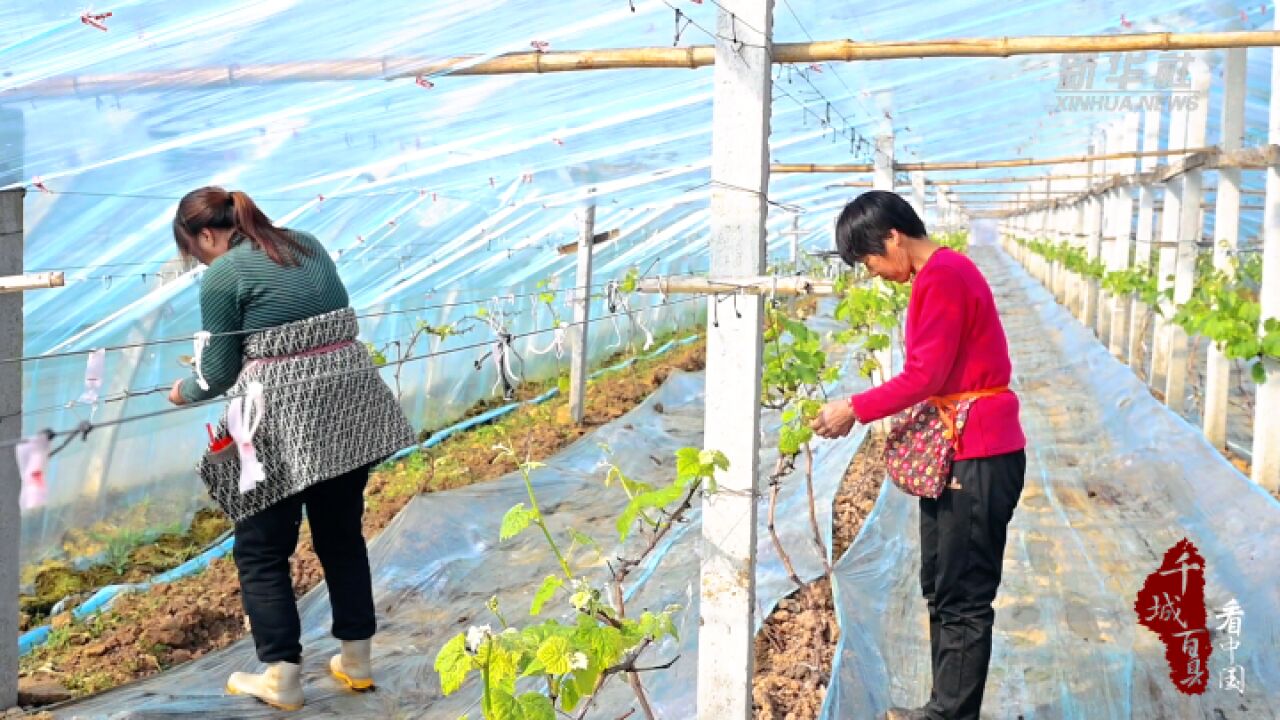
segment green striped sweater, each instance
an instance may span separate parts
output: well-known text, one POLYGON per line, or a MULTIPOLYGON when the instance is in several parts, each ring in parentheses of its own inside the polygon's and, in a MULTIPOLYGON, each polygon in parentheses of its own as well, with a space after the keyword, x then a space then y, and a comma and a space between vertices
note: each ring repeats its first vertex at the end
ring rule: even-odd
POLYGON ((241 370, 243 331, 255 331, 286 324, 347 307, 350 299, 332 258, 315 237, 306 233, 290 230, 293 236, 312 252, 310 256, 298 255, 299 267, 282 267, 244 238, 210 264, 202 278, 200 300, 203 328, 213 335, 203 354, 201 368, 210 389, 202 391, 194 375, 182 381, 181 394, 190 403, 215 397, 227 391, 235 382, 241 370))

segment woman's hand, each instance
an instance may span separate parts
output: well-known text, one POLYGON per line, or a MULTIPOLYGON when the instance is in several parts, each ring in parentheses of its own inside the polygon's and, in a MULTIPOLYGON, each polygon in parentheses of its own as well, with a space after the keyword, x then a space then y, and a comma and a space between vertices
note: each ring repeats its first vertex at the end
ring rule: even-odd
POLYGON ((856 422, 856 417, 847 400, 833 400, 824 405, 816 418, 811 423, 811 429, 821 437, 829 439, 843 437, 849 434, 856 422))
POLYGON ((181 392, 181 386, 184 380, 178 379, 173 385, 168 396, 168 400, 174 405, 179 406, 186 404, 186 401, 181 392))

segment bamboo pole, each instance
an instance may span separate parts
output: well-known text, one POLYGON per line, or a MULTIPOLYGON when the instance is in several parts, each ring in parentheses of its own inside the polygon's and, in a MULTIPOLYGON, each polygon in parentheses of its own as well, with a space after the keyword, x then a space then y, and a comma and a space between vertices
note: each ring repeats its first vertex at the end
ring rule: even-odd
POLYGON ((848 164, 844 165, 826 164, 773 164, 770 169, 771 174, 829 173, 869 173, 874 172, 875 168, 873 164, 848 164))
POLYGON ((22 275, 0 276, 0 293, 11 293, 37 289, 63 287, 65 283, 64 272, 42 272, 22 275))
POLYGON ((640 279, 637 283, 637 291, 644 293, 683 294, 730 294, 796 296, 831 296, 835 294, 835 280, 816 278, 790 276, 786 277, 764 276, 722 277, 686 277, 640 279))
MULTIPOLYGON (((294 83, 401 79, 442 76, 484 76, 628 69, 697 69, 715 64, 715 46, 701 45, 685 47, 652 47, 513 53, 490 57, 472 54, 429 60, 413 58, 373 58, 288 62, 282 63, 54 77, 0 93, 0 98, 11 99, 213 88, 294 83)), ((1151 33, 1108 35, 995 37, 908 41, 856 42, 848 39, 773 45, 772 63, 797 64, 948 57, 1009 57, 1018 55, 1129 52, 1280 46, 1280 31, 1151 33)))
MULTIPOLYGON (((964 196, 987 195, 1013 195, 1020 194, 1023 190, 951 190, 953 194, 964 196)), ((1042 197, 1056 195, 1080 195, 1080 190, 1037 190, 1033 193, 1042 197)), ((1042 185, 1047 179, 1039 181, 1042 185)))
MULTIPOLYGON (((1151 157, 1186 156, 1194 153, 1214 151, 1210 146, 1183 149, 1136 151, 1043 158, 1024 158, 993 160, 896 163, 894 167, 895 171, 923 171, 927 172, 1039 166, 1096 162, 1106 160, 1131 159, 1151 157)), ((868 164, 849 164, 843 165, 821 164, 776 164, 771 167, 771 173, 777 174, 796 173, 849 173, 872 172, 875 166, 868 164)))
POLYGON ((971 185, 1026 183, 1050 180, 1054 181, 1065 180, 1077 180, 1088 179, 1092 176, 1085 174, 1068 174, 1064 175, 1038 175, 1015 177, 957 179, 937 180, 929 180, 927 184, 935 186, 948 186, 971 185))

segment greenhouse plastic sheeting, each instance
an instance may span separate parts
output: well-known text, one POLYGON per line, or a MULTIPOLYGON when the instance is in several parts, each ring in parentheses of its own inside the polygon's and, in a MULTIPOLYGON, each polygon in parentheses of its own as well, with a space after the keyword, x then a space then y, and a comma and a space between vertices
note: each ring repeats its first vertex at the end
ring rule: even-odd
MULTIPOLYGON (((1007 329, 1028 444, 1027 484, 1009 531, 1002 584, 996 603, 995 641, 982 717, 1040 719, 1170 718, 1211 720, 1280 717, 1280 508, 1280 504, 1233 468, 1204 439, 1201 433, 1158 403, 1148 390, 1007 255, 992 247, 973 247, 971 253, 991 282, 1007 329), (1147 575, 1159 569, 1164 553, 1185 536, 1205 557, 1206 602, 1215 650, 1209 661, 1210 685, 1202 696, 1185 696, 1175 690, 1159 637, 1138 624, 1134 603, 1147 575), (1226 656, 1214 614, 1233 597, 1245 611, 1236 662, 1244 667, 1244 695, 1218 687, 1226 656)), ((918 503, 886 484, 871 516, 836 569, 835 590, 842 635, 833 682, 824 710, 825 718, 871 718, 891 705, 920 705, 931 691, 927 618, 919 587, 918 503)))
MULTIPOLYGON (((360 311, 361 338, 382 350, 392 365, 401 357, 421 358, 429 353, 445 353, 383 369, 383 375, 418 428, 436 430, 462 415, 472 404, 501 393, 497 367, 490 354, 496 335, 476 314, 482 307, 493 318, 504 316, 506 330, 514 335, 542 331, 513 341, 512 372, 523 379, 542 379, 569 370, 567 342, 556 352, 553 310, 562 321, 573 318, 568 295, 574 280, 546 290, 555 296, 551 307, 539 300, 537 282, 512 273, 513 286, 495 301, 491 295, 461 290, 445 291, 360 311), (423 334, 411 348, 408 342, 421 322, 438 328, 454 323, 471 331, 445 339, 423 334), (477 306, 466 302, 473 299, 485 300, 477 306)), ((223 406, 218 403, 149 420, 93 429, 83 442, 74 442, 51 462, 48 504, 23 513, 22 550, 25 563, 66 550, 73 555, 88 555, 113 532, 136 533, 181 523, 209 500, 193 468, 207 441, 203 424, 215 421, 223 406), (93 527, 87 538, 73 539, 67 532, 93 527)), ((590 358, 596 364, 617 351, 645 349, 648 333, 659 334, 690 326, 705 315, 706 301, 696 297, 632 296, 629 316, 621 305, 609 312, 603 278, 593 289, 590 358)), ((188 373, 178 357, 193 352, 190 341, 108 353, 104 397, 125 388, 164 387, 188 373)), ((93 412, 85 406, 59 407, 31 418, 41 426, 74 427, 82 418, 102 422, 168 408, 164 392, 103 404, 93 412)), ((176 337, 199 323, 199 306, 192 295, 189 301, 147 310, 124 338, 101 337, 104 345, 151 337, 176 337)), ((28 406, 50 402, 58 390, 80 384, 71 394, 82 391, 85 359, 71 356, 27 367, 28 406)), ((622 275, 608 260, 612 254, 604 251, 596 267, 622 275)))
MULTIPOLYGON (((254 84, 252 69, 344 61, 390 71, 464 54, 484 58, 541 46, 556 50, 710 44, 717 4, 654 0, 549 3, 533 0, 474 3, 392 0, 355 6, 318 0, 210 0, 193 5, 161 0, 111 2, 101 30, 81 17, 104 9, 61 1, 3 3, 0 15, 0 188, 25 187, 25 269, 65 271, 67 287, 25 293, 25 356, 190 336, 198 329, 197 277, 176 264, 170 224, 178 197, 211 182, 248 191, 277 222, 314 233, 336 259, 370 342, 407 341, 417 320, 448 320, 469 310, 404 312, 412 308, 531 291, 542 277, 572 285, 574 259, 555 250, 578 236, 574 211, 586 201, 597 204, 596 230, 618 234, 600 247, 596 276, 609 279, 657 260, 652 273, 707 269, 713 70, 643 70, 476 77, 384 78, 380 69, 358 78, 311 72, 309 81, 254 84), (217 82, 182 87, 185 70, 200 70, 217 82), (134 78, 102 89, 104 77, 134 78)), ((1035 56, 1015 59, 954 58, 776 67, 770 153, 782 163, 870 162, 874 137, 891 119, 899 159, 932 161, 1079 154, 1096 126, 1115 112, 1057 112, 1061 58, 1035 56)), ((59 455, 49 470, 50 506, 24 515, 22 554, 25 562, 62 552, 91 555, 104 535, 160 529, 182 521, 204 497, 191 469, 209 409, 97 430, 59 455)), ((1134 0, 1121 8, 1099 0, 993 4, 980 0, 931 4, 888 2, 871 7, 793 0, 774 9, 774 37, 779 43, 851 37, 885 41, 971 36, 1270 29, 1270 8, 1193 0, 1134 0)), ((163 392, 89 408, 68 406, 83 390, 83 356, 25 362, 23 434, 136 416, 166 407, 163 392)), ((806 247, 828 247, 833 214, 852 192, 824 178, 797 174, 770 178, 768 243, 776 259, 797 213, 806 247)), ((405 404, 419 428, 439 427, 493 387, 492 370, 475 374, 468 355, 415 364, 405 374, 405 404)), ((108 352, 102 395, 166 387, 186 372, 175 360, 191 350, 186 342, 108 352)), ((1271 52, 1250 52, 1245 137, 1265 135, 1271 52)), ((1137 95, 1167 96, 1151 86, 1164 56, 1150 55, 1137 95)), ((1209 111, 1209 141, 1219 136, 1221 93, 1215 88, 1209 111)), ((1104 55, 1097 64, 1094 89, 1111 92, 1112 72, 1104 55)), ((1241 236, 1256 234, 1261 214, 1244 211, 1241 236)), ((1261 174, 1245 174, 1247 187, 1260 189, 1261 174)), ((521 328, 550 327, 546 314, 521 328)))
MULTIPOLYGON (((527 619, 528 602, 544 577, 556 566, 540 535, 530 531, 500 544, 497 532, 505 510, 528 497, 518 474, 497 481, 415 498, 370 545, 380 629, 375 639, 374 662, 379 691, 361 696, 340 690, 323 667, 338 644, 328 635, 330 612, 323 586, 301 601, 308 717, 456 718, 467 712, 478 718, 478 689, 474 683, 443 699, 433 664, 437 650, 453 635, 474 625, 497 624, 484 605, 496 593, 508 621, 519 627, 527 619)), ((636 480, 656 483, 672 477, 676 449, 700 445, 703 426, 703 374, 676 372, 643 404, 554 456, 532 474, 540 506, 553 532, 574 528, 611 547, 616 517, 626 503, 620 489, 603 487, 602 443, 609 447, 614 461, 636 480)), ((689 521, 672 531, 644 570, 635 574, 627 607, 633 612, 679 604, 679 643, 669 640, 645 655, 657 664, 680 655, 672 669, 644 676, 650 699, 661 718, 686 718, 695 704, 700 526, 696 504, 689 521)), ((197 713, 208 718, 267 717, 275 713, 250 699, 227 697, 222 688, 228 673, 257 667, 250 640, 154 677, 54 711, 58 718, 153 718, 197 713)), ((822 573, 822 563, 812 543, 803 478, 798 473, 785 482, 778 513, 780 536, 802 578, 810 579, 822 573)), ((829 530, 834 495, 863 434, 840 443, 825 443, 816 450, 814 475, 819 525, 829 530)), ((756 618, 762 619, 779 599, 794 590, 776 556, 765 527, 766 501, 761 501, 756 618)), ((634 702, 625 683, 606 688, 590 717, 617 718, 634 702)), ((765 414, 765 438, 776 437, 777 413, 765 414)), ((766 449, 762 456, 762 476, 771 470, 776 452, 766 449)), ((596 559, 591 571, 604 577, 603 559, 596 559)), ((851 378, 839 391, 848 392, 860 382, 851 378)))

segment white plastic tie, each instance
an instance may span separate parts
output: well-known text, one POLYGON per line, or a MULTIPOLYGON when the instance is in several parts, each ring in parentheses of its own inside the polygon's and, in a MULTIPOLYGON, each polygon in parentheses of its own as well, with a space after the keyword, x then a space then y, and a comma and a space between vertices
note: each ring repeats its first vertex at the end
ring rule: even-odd
POLYGON ((203 355, 212 337, 210 332, 201 330, 194 334, 194 344, 193 365, 199 387, 203 390, 208 391, 210 387, 203 373, 202 367, 203 355))
POLYGON ((258 382, 250 382, 243 397, 233 398, 230 402, 227 415, 227 427, 228 433, 236 444, 238 450, 241 470, 239 488, 241 494, 247 493, 255 488, 265 477, 265 471, 257 457, 256 449, 253 443, 254 436, 261 423, 266 408, 263 385, 258 382))
POLYGON ((636 319, 636 323, 642 330, 646 338, 642 349, 647 352, 651 348, 654 343, 654 338, 648 327, 643 323, 643 318, 638 316, 636 319))
POLYGON ((50 436, 46 433, 40 433, 21 442, 14 448, 21 478, 20 509, 27 510, 42 506, 47 500, 46 470, 50 452, 50 436))
POLYGON ((554 329, 553 338, 546 347, 540 350, 534 347, 529 348, 530 353, 536 355, 542 355, 554 350, 556 355, 557 359, 562 359, 564 355, 566 342, 566 334, 564 325, 560 325, 554 329))
POLYGON ((88 356, 85 375, 85 385, 83 393, 79 398, 79 402, 88 405, 96 405, 99 399, 99 395, 103 382, 105 363, 105 348, 99 348, 90 352, 88 356))

